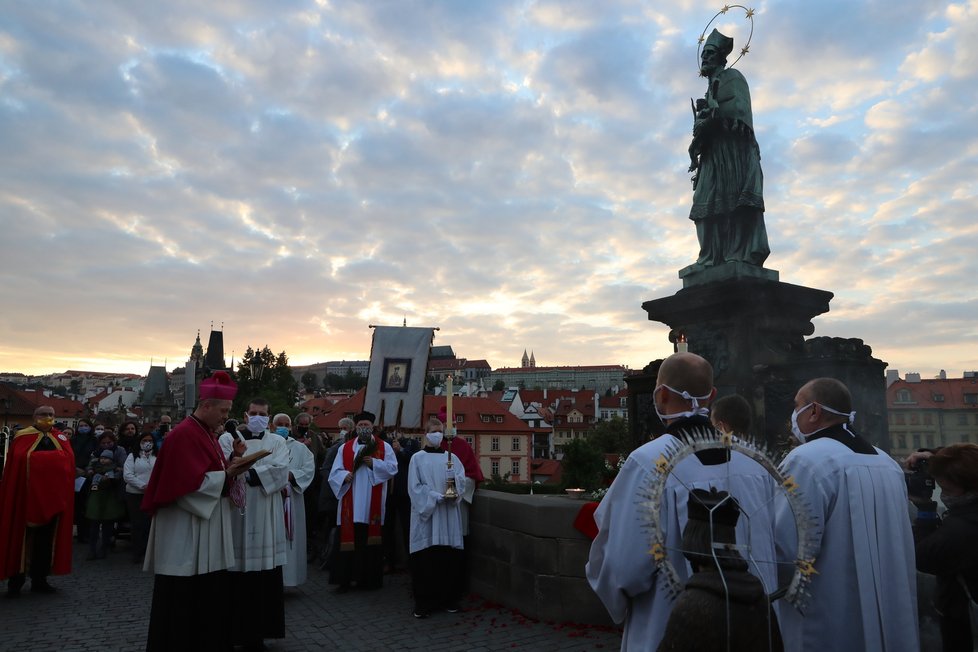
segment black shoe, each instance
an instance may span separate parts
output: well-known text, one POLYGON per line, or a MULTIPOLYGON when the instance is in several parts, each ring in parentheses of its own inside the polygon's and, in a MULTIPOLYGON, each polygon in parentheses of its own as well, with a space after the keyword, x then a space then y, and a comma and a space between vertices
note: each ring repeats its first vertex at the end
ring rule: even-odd
POLYGON ((458 604, 452 604, 445 607, 445 611, 448 613, 457 613, 462 610, 458 604))
POLYGON ((350 592, 352 586, 348 585, 340 585, 333 590, 334 594, 344 594, 350 592))
POLYGON ((16 575, 9 578, 7 584, 7 590, 6 597, 11 598, 15 598, 20 596, 21 590, 25 582, 25 577, 22 575, 16 575))
POLYGON ((423 610, 417 610, 416 608, 413 612, 413 616, 418 619, 422 619, 426 618, 430 615, 427 611, 423 610))
POLYGON ((31 585, 31 592, 33 593, 52 594, 57 593, 57 589, 50 584, 45 580, 37 580, 39 581, 32 580, 31 585))

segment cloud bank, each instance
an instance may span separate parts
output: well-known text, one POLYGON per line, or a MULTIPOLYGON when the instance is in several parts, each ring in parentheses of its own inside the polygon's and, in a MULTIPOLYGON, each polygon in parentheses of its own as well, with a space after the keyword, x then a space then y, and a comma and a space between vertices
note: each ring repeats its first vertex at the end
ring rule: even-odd
MULTIPOLYGON (((719 6, 700 1, 377 2, 297 1, 270 3, 22 3, 7 8, 0 32, 0 200, 1 253, 0 369, 30 371, 99 368, 144 372, 150 358, 184 361, 197 330, 223 323, 228 350, 268 344, 299 363, 368 357, 371 324, 439 325, 438 342, 498 367, 516 365, 525 347, 543 364, 621 363, 639 367, 670 352, 665 326, 648 322, 640 303, 680 289, 676 273, 696 256, 686 152, 690 132, 689 99, 705 91, 696 75, 696 37, 719 6)), ((835 291, 832 311, 816 320, 816 334, 864 338, 890 366, 930 373, 978 368, 976 225, 978 158, 976 73, 978 2, 785 2, 759 2, 750 54, 737 65, 749 79, 764 169, 771 266, 785 281, 835 291)), ((734 9, 715 23, 742 44, 749 25, 734 9)))

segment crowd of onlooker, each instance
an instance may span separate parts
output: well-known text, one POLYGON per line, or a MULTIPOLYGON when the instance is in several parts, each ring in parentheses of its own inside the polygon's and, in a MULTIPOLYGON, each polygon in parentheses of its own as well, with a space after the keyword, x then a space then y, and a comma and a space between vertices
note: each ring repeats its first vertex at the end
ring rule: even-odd
POLYGON ((77 541, 89 544, 88 560, 103 559, 121 535, 130 538, 133 563, 141 563, 146 547, 150 519, 139 507, 143 493, 149 481, 159 447, 169 428, 171 418, 165 415, 151 432, 146 432, 134 421, 126 421, 115 428, 87 419, 80 419, 73 428, 64 428, 61 432, 69 436, 75 456, 75 520, 77 541))

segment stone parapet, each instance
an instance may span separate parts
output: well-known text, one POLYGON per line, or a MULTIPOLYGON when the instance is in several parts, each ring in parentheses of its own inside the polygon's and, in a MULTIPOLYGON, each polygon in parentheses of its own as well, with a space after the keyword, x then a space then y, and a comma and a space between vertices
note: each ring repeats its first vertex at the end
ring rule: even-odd
POLYGON ((471 589, 489 600, 518 610, 527 616, 537 620, 607 625, 613 624, 602 604, 590 587, 585 577, 585 568, 591 541, 573 527, 573 521, 584 502, 560 496, 516 495, 488 490, 478 490, 470 513, 469 568, 471 589))

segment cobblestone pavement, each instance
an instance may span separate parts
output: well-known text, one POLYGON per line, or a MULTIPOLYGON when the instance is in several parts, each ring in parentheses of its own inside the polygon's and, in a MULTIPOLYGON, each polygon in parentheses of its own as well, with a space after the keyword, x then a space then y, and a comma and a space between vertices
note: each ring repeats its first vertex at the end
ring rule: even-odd
MULTIPOLYGON (((507 650, 566 651, 618 650, 621 638, 619 631, 603 627, 532 621, 513 611, 470 595, 464 602, 461 614, 439 613, 421 621, 413 617, 409 578, 404 572, 386 576, 383 590, 335 595, 327 580, 327 573, 310 566, 308 580, 302 587, 286 590, 286 639, 266 641, 268 650, 278 652, 333 650, 376 652, 391 650, 459 651, 482 652, 507 650), (378 622, 378 615, 384 615, 372 632, 365 631, 364 623, 378 622)), ((131 651, 144 650, 153 582, 153 577, 131 562, 126 541, 119 541, 117 550, 103 560, 85 562, 86 546, 75 544, 72 575, 49 578, 59 591, 54 595, 31 594, 28 583, 19 599, 0 599, 0 648, 6 652, 24 651, 93 652, 131 651)))

